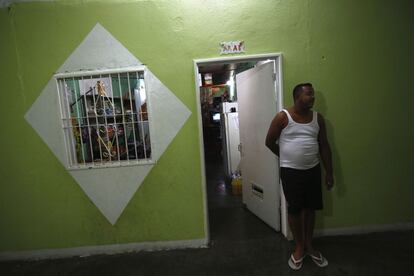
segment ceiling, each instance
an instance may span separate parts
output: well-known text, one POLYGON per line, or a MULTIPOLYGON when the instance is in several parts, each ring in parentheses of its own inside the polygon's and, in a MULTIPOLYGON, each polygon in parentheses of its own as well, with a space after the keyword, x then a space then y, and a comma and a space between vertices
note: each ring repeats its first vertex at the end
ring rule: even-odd
POLYGON ((212 74, 213 84, 225 84, 231 77, 233 71, 235 75, 236 74, 251 68, 255 66, 257 62, 241 62, 237 63, 217 63, 205 64, 199 65, 199 73, 203 75, 203 74, 210 73, 212 74))
POLYGON ((245 70, 253 67, 256 63, 257 62, 242 62, 240 63, 224 63, 204 64, 199 66, 199 73, 203 73, 201 74, 208 73, 219 74, 223 73, 230 74, 231 71, 235 71, 237 73, 241 72, 245 70))

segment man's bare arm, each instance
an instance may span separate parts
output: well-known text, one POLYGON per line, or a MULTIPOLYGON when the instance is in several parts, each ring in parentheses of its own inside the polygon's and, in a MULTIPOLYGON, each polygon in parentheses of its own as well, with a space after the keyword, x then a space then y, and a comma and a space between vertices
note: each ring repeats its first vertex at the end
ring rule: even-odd
POLYGON ((282 130, 286 127, 288 120, 286 114, 283 112, 279 112, 274 118, 272 121, 270 126, 266 137, 265 144, 272 152, 278 156, 279 156, 279 147, 277 143, 276 145, 276 142, 279 138, 282 130))

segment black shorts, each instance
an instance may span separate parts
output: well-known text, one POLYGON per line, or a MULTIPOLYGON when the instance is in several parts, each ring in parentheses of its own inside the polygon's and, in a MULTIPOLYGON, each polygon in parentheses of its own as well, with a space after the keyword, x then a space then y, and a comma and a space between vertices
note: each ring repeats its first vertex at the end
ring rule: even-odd
POLYGON ((312 168, 305 170, 301 170, 283 167, 281 167, 281 175, 282 184, 288 207, 288 214, 298 214, 302 209, 321 210, 323 206, 321 183, 321 168, 319 164, 312 168))

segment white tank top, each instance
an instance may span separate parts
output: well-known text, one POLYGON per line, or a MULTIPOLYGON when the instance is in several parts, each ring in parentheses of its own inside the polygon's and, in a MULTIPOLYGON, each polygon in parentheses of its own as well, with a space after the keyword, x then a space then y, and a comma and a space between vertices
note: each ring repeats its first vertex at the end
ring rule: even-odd
POLYGON ((319 146, 318 141, 319 127, 317 119, 317 112, 313 111, 313 117, 311 123, 297 123, 293 120, 288 111, 284 109, 283 112, 285 112, 288 118, 288 124, 282 131, 279 139, 280 161, 280 167, 284 167, 304 170, 312 168, 319 163, 319 146))

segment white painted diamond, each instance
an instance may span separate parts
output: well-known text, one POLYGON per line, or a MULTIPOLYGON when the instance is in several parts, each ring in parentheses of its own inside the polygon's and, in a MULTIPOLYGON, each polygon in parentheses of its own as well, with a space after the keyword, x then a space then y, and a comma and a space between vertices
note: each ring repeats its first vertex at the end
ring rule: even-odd
MULTIPOLYGON (((141 165, 139 166, 112 168, 104 168, 89 170, 68 170, 68 172, 76 181, 109 222, 114 225, 132 197, 154 165, 141 165)), ((143 64, 105 29, 98 23, 56 72, 60 73, 83 70, 138 66, 143 64)), ((154 146, 152 154, 154 160, 158 160, 191 114, 188 108, 153 74, 148 69, 148 97, 151 102, 152 127, 151 137, 154 146)), ((61 126, 58 94, 55 81, 52 77, 37 99, 25 115, 25 119, 37 132, 63 165, 68 169, 68 162, 64 142, 63 131, 61 126)))

